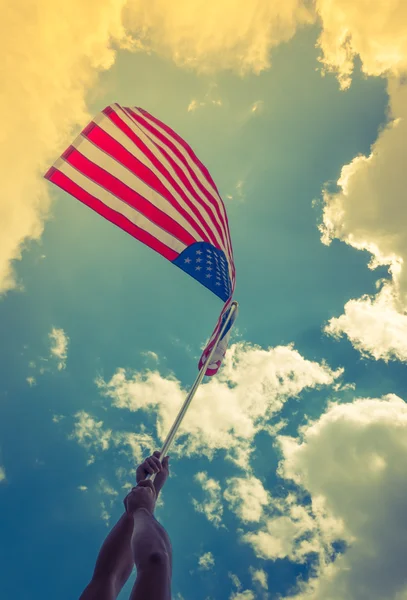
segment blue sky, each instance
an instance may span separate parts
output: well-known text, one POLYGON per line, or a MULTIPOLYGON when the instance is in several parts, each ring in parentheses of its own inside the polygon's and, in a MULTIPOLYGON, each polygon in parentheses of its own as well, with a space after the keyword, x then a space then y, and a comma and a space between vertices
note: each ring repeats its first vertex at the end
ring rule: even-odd
MULTIPOLYGON (((390 461, 403 446, 401 437, 406 418, 402 403, 407 391, 402 344, 368 336, 345 322, 339 340, 323 331, 328 322, 343 315, 348 302, 368 295, 379 300, 377 280, 385 278, 384 290, 398 282, 384 261, 375 271, 370 269, 369 207, 364 246, 334 232, 330 246, 322 243, 318 225, 326 223, 327 207, 344 192, 339 180, 342 168, 359 155, 367 155, 391 119, 387 79, 365 68, 363 56, 357 56, 351 87, 341 91, 336 73, 321 74, 320 23, 299 30, 291 39, 273 49, 271 67, 241 76, 232 70, 203 73, 183 68, 166 54, 117 50, 114 64, 96 77, 83 96, 91 116, 112 102, 144 107, 186 138, 214 177, 228 211, 237 271, 236 298, 241 305, 230 352, 218 381, 206 382, 197 406, 173 451, 170 477, 157 515, 170 534, 174 553, 173 598, 201 600, 288 598, 321 598, 332 593, 325 569, 331 560, 337 589, 332 598, 371 598, 364 560, 367 545, 381 536, 357 522, 365 498, 407 478, 390 461), (371 466, 376 477, 358 489, 352 487, 371 466), (351 550, 355 566, 349 581, 343 575, 351 550), (206 569, 198 561, 208 552, 213 556, 206 569), (341 489, 355 504, 341 501, 341 489), (215 402, 223 406, 211 416, 215 402)), ((22 242, 22 259, 13 263, 16 289, 6 289, 0 301, 1 361, 0 413, 1 597, 33 600, 57 595, 60 600, 78 597, 89 579, 101 542, 120 513, 127 486, 132 483, 137 459, 158 447, 183 395, 195 378, 198 357, 221 309, 221 301, 176 268, 60 190, 51 189, 52 202, 42 235, 27 235, 22 242)), ((381 600, 404 598, 406 578, 397 572, 381 589, 381 600)), ((392 541, 376 550, 379 558, 394 547, 391 524, 392 498, 384 493, 382 524, 392 541)), ((80 126, 74 120, 62 141, 67 145, 80 126)), ((378 507, 366 507, 369 523, 377 520, 378 507)), ((401 303, 393 315, 397 326, 405 316, 401 303)), ((129 585, 120 598, 128 597, 129 585)))

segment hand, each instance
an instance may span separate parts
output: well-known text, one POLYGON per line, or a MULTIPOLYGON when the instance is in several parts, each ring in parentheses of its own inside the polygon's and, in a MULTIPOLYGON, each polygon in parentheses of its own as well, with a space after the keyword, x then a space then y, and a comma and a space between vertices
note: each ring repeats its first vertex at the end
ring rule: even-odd
POLYGON ((136 474, 136 479, 137 483, 146 479, 147 475, 157 474, 154 480, 154 485, 157 498, 160 491, 169 475, 169 456, 165 456, 161 464, 160 459, 160 451, 155 451, 152 456, 148 457, 137 469, 136 474))
POLYGON ((133 514, 140 509, 144 509, 153 515, 157 497, 154 485, 150 480, 143 480, 138 483, 137 487, 132 488, 131 492, 125 497, 124 504, 127 514, 133 514))

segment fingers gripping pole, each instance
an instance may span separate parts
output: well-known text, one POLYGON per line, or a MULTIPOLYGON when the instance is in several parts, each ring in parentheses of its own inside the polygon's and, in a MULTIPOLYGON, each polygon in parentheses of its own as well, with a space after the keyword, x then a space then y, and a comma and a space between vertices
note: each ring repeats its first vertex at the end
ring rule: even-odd
MULTIPOLYGON (((229 314, 222 327, 216 339, 205 363, 200 370, 196 379, 181 408, 166 438, 161 451, 160 457, 163 458, 168 452, 189 407, 205 375, 207 367, 210 363, 219 341, 222 337, 238 307, 238 302, 232 302, 229 314)), ((154 479, 154 474, 151 478, 154 479)))

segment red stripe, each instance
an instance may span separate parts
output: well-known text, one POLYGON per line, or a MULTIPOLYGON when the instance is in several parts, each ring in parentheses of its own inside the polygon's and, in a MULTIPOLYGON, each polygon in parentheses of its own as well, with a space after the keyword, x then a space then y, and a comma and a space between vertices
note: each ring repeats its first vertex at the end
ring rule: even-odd
POLYGON ((164 212, 156 207, 137 192, 132 189, 110 173, 98 165, 92 162, 77 150, 69 154, 67 161, 70 164, 85 176, 92 180, 129 205, 147 218, 152 222, 175 237, 187 246, 195 243, 194 237, 188 232, 177 222, 164 212))
MULTIPOLYGON (((213 244, 215 242, 212 232, 209 230, 210 235, 201 228, 200 223, 195 220, 179 203, 176 199, 155 174, 145 165, 135 157, 127 150, 114 138, 101 129, 97 125, 87 137, 93 141, 105 151, 128 168, 138 177, 151 187, 156 190, 169 201, 172 205, 190 224, 204 241, 209 239, 213 244)), ((110 112, 107 116, 117 128, 133 142, 140 150, 154 165, 157 169, 169 183, 174 188, 184 200, 196 217, 207 226, 199 212, 183 191, 164 167, 158 160, 153 153, 131 129, 120 118, 115 112, 110 112)))
MULTIPOLYGON (((202 227, 205 228, 205 234, 201 228, 200 230, 203 239, 212 243, 215 247, 220 248, 220 246, 216 239, 212 230, 194 203, 187 195, 171 175, 164 165, 144 143, 119 116, 116 112, 105 113, 114 124, 127 136, 135 143, 140 150, 148 157, 160 173, 165 177, 187 204, 192 211, 202 227)), ((190 190, 190 183, 181 170, 182 175, 180 178, 196 199, 196 194, 190 190)), ((175 169, 178 175, 179 169, 175 169)), ((174 162, 171 160, 171 164, 174 162)))
POLYGON ((198 158, 192 149, 174 130, 164 123, 149 113, 145 110, 139 107, 137 108, 144 116, 163 129, 167 134, 175 139, 185 150, 188 154, 192 160, 201 171, 205 178, 215 191, 219 194, 217 187, 208 170, 202 162, 198 158))
POLYGON ((110 208, 98 199, 84 190, 70 179, 63 173, 55 169, 52 174, 49 170, 46 177, 56 185, 70 194, 92 209, 106 219, 119 227, 172 262, 179 254, 161 242, 152 235, 134 224, 121 214, 110 208))
POLYGON ((224 224, 224 218, 220 213, 219 206, 212 196, 201 183, 181 152, 177 148, 174 144, 159 131, 139 115, 130 109, 125 109, 130 112, 132 117, 155 136, 175 154, 184 165, 188 172, 191 178, 207 199, 217 213, 218 220, 209 206, 206 205, 193 189, 191 183, 180 168, 164 149, 155 142, 156 146, 160 151, 169 161, 178 174, 181 172, 183 173, 183 182, 187 182, 188 188, 196 199, 207 212, 210 217, 213 224, 216 228, 225 246, 226 246, 224 228, 219 226, 219 222, 224 224))
MULTIPOLYGON (((191 177, 204 195, 215 208, 219 221, 223 226, 220 232, 216 218, 212 215, 212 220, 216 226, 227 249, 231 262, 233 262, 233 256, 232 245, 229 230, 228 219, 224 205, 214 184, 218 196, 218 200, 201 184, 194 171, 190 166, 188 162, 172 141, 151 125, 130 108, 123 109, 131 113, 133 117, 155 135, 175 153, 187 169, 191 177)), ((203 166, 202 164, 185 141, 166 125, 161 124, 170 136, 172 131, 175 138, 186 150, 191 158, 194 157, 199 164, 203 166)), ((152 116, 142 109, 138 109, 144 114, 149 115, 152 120, 160 124, 159 120, 152 116)), ((163 148, 156 144, 157 147, 167 156, 163 148)), ((197 197, 198 201, 202 204, 202 200, 197 197)), ((205 167, 206 172, 209 174, 205 167)))
POLYGON ((190 146, 172 129, 167 125, 143 109, 138 107, 137 109, 148 119, 160 127, 166 132, 168 136, 172 136, 184 149, 198 168, 199 168, 206 179, 214 189, 223 208, 223 221, 226 226, 226 231, 228 240, 229 252, 232 261, 233 254, 231 240, 229 232, 228 220, 226 210, 216 185, 211 176, 208 170, 202 162, 198 158, 190 146))

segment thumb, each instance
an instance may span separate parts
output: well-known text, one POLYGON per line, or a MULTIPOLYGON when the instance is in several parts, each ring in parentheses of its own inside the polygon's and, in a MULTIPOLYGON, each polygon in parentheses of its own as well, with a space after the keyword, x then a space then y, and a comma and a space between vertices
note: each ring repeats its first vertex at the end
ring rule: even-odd
POLYGON ((167 456, 162 460, 162 464, 163 468, 169 471, 169 462, 170 458, 171 457, 167 456))

